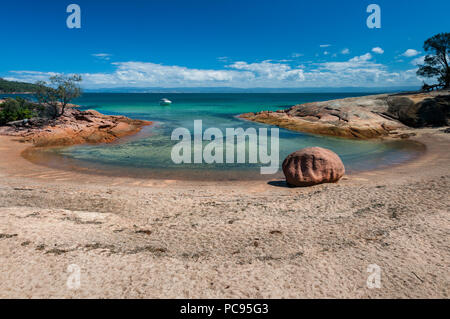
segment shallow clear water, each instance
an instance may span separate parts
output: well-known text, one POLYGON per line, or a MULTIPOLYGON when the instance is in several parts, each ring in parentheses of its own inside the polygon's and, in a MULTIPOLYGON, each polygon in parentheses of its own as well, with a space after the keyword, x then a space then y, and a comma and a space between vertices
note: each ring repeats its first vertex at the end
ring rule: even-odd
MULTIPOLYGON (((193 132, 194 120, 202 120, 203 130, 210 127, 217 127, 225 134, 225 128, 270 128, 270 126, 245 121, 234 117, 240 113, 282 109, 296 104, 355 96, 361 96, 361 93, 353 94, 336 93, 318 94, 113 94, 99 93, 97 94, 85 94, 73 103, 83 105, 82 109, 95 109, 102 113, 112 115, 119 114, 134 118, 150 120, 156 124, 145 128, 139 134, 116 143, 103 145, 83 145, 45 150, 47 159, 63 156, 66 165, 81 167, 108 173, 180 179, 210 179, 268 178, 260 175, 261 164, 174 164, 170 157, 172 146, 179 142, 171 140, 171 132, 178 127, 184 127, 193 132), (173 101, 172 106, 159 106, 159 100, 164 97, 173 101)), ((342 159, 349 172, 375 169, 407 161, 421 153, 421 149, 417 144, 401 141, 396 142, 362 141, 325 137, 301 133, 280 129, 280 164, 289 153, 305 147, 316 146, 328 148, 336 152, 342 159)))

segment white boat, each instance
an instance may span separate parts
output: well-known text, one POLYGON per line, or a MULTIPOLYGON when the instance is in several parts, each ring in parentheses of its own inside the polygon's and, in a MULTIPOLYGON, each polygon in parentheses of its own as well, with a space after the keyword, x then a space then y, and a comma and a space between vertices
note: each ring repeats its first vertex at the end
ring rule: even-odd
POLYGON ((170 99, 164 98, 160 100, 160 105, 162 106, 171 105, 172 103, 172 101, 168 100, 170 99))

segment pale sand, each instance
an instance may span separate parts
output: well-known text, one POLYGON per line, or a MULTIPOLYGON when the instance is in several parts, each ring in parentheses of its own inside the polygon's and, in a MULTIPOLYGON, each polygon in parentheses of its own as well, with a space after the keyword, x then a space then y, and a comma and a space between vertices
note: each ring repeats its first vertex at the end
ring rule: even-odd
POLYGON ((39 298, 87 298, 303 298, 322 297, 345 298, 449 298, 449 243, 450 135, 431 129, 422 129, 416 139, 428 146, 426 154, 413 162, 379 171, 347 176, 338 183, 296 189, 270 185, 263 181, 241 182, 192 182, 145 180, 89 175, 37 166, 20 157, 20 153, 27 145, 12 141, 10 137, 0 136, 0 297, 39 298), (69 290, 66 285, 68 264, 77 264, 81 269, 81 285, 78 290, 69 290), (378 264, 381 268, 381 289, 368 289, 366 285, 368 264, 378 264))

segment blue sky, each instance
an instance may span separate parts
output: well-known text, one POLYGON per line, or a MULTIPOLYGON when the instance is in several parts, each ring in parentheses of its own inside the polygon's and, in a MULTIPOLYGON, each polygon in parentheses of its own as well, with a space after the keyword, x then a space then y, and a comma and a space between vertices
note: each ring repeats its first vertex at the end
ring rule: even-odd
POLYGON ((124 87, 341 87, 355 86, 375 87, 419 85, 420 81, 415 75, 416 65, 424 55, 422 47, 424 40, 437 33, 450 31, 450 1, 446 0, 370 0, 267 1, 203 0, 176 1, 172 0, 110 0, 52 0, 32 1, 17 0, 2 2, 0 66, 0 77, 32 82, 56 73, 83 74, 85 88, 124 87), (66 8, 71 2, 81 6, 81 29, 68 29, 66 8), (381 29, 369 29, 366 24, 367 5, 377 3, 381 9, 381 29))

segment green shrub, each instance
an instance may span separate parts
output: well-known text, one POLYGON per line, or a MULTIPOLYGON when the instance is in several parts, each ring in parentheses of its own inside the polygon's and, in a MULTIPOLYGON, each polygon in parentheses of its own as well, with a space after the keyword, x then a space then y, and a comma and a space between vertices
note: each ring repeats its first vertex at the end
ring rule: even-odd
POLYGON ((36 106, 32 103, 22 98, 18 98, 14 99, 8 98, 4 103, 0 104, 0 125, 4 125, 9 122, 21 120, 30 118, 36 115, 36 106))

